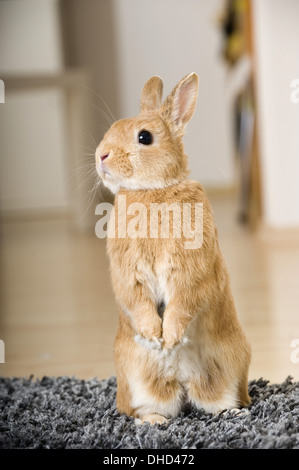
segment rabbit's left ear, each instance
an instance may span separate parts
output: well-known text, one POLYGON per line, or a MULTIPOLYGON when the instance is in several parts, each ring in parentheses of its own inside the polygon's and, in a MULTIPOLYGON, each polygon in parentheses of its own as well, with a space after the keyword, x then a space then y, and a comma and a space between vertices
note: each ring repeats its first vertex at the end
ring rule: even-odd
POLYGON ((193 115, 196 105, 198 93, 199 79, 197 73, 191 73, 183 78, 176 86, 164 102, 162 108, 162 113, 168 122, 169 121, 179 129, 184 128, 193 115))
POLYGON ((161 78, 157 76, 153 76, 146 82, 143 88, 140 101, 140 112, 143 113, 154 111, 160 108, 162 100, 163 87, 163 83, 161 78))

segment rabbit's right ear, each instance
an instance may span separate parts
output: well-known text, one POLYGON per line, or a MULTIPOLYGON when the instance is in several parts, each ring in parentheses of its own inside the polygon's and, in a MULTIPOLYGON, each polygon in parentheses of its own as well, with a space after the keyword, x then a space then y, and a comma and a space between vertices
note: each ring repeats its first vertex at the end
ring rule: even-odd
POLYGON ((198 91, 199 79, 196 73, 193 72, 183 78, 176 86, 166 99, 161 109, 163 117, 171 124, 175 126, 175 129, 183 129, 191 118, 194 112, 196 104, 198 91))
POLYGON ((146 82, 143 88, 140 101, 140 112, 143 113, 154 111, 160 108, 162 100, 163 87, 163 83, 161 78, 157 76, 153 76, 146 82))

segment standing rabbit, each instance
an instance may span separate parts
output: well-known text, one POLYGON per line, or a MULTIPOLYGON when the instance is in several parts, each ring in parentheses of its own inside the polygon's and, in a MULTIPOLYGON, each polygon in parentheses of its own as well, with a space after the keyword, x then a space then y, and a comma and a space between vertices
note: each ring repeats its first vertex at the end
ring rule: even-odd
POLYGON ((178 414, 186 402, 211 413, 217 413, 223 410, 249 405, 248 384, 248 369, 250 361, 250 347, 239 323, 231 291, 229 275, 220 250, 211 208, 204 190, 198 182, 188 179, 188 164, 182 141, 186 125, 194 113, 198 91, 198 76, 192 72, 181 80, 162 104, 162 80, 156 75, 147 81, 142 91, 139 116, 114 122, 96 150, 96 168, 105 185, 116 195, 109 226, 107 244, 113 287, 119 306, 119 325, 114 347, 114 354, 117 377, 117 407, 120 412, 153 423, 161 423, 178 414), (173 205, 191 205, 191 219, 193 230, 196 226, 194 206, 202 204, 202 244, 193 248, 186 248, 187 238, 182 215, 173 210, 172 229, 166 237, 159 230, 157 237, 150 236, 150 215, 153 207, 161 207, 159 224, 163 223, 163 208, 173 205), (147 217, 139 217, 138 232, 141 236, 129 237, 127 231, 139 205, 146 208, 147 217), (183 234, 180 239, 175 232, 181 226, 183 234), (124 205, 127 214, 123 218, 124 205))

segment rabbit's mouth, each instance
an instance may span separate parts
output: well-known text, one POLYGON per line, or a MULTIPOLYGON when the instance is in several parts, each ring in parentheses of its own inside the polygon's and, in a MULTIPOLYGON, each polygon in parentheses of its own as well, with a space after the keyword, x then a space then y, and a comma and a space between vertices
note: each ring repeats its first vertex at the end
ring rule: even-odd
POLYGON ((107 175, 112 176, 111 174, 105 167, 101 166, 101 172, 105 174, 103 175, 107 175))
POLYGON ((101 160, 101 162, 96 164, 96 168, 98 173, 101 178, 103 178, 107 175, 112 176, 110 172, 109 170, 108 172, 107 166, 101 160))

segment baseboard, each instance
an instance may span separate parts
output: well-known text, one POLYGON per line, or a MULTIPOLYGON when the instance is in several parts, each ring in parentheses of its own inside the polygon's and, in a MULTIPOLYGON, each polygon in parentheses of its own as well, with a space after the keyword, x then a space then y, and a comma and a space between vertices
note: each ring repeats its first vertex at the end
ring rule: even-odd
POLYGON ((18 222, 35 221, 39 220, 62 219, 70 219, 72 216, 70 209, 63 207, 52 207, 48 208, 36 208, 32 209, 12 210, 8 210, 0 211, 0 221, 3 223, 18 222))
POLYGON ((237 193, 238 190, 236 185, 222 186, 212 186, 206 185, 208 186, 203 185, 204 188, 208 196, 209 197, 224 196, 228 196, 235 197, 237 193))
POLYGON ((274 244, 284 245, 288 247, 293 246, 299 247, 299 226, 285 227, 274 227, 267 224, 262 221, 259 226, 257 231, 257 235, 261 241, 265 241, 268 245, 269 243, 274 244))

